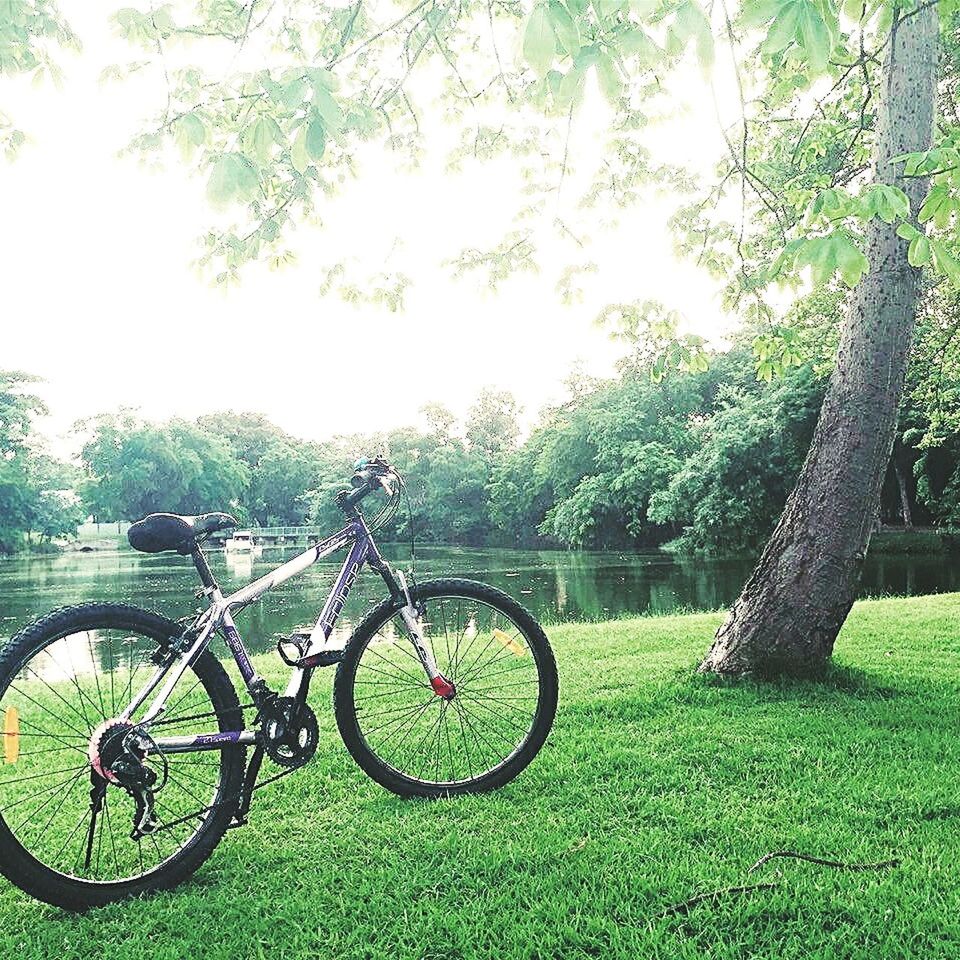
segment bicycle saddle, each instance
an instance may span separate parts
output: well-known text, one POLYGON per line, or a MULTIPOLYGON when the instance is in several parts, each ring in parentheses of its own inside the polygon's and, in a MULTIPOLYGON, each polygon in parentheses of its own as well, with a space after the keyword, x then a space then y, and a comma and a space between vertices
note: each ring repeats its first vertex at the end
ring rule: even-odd
POLYGON ((184 516, 166 513, 153 513, 131 525, 127 535, 130 546, 141 552, 155 553, 172 550, 185 554, 190 552, 196 539, 224 529, 237 526, 238 521, 228 514, 216 512, 197 516, 184 516))

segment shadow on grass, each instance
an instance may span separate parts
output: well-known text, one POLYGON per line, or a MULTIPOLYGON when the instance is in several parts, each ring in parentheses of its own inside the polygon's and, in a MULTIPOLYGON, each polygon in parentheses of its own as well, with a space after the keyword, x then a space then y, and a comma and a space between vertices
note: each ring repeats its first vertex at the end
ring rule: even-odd
POLYGON ((911 682, 908 690, 879 681, 875 675, 861 668, 830 662, 815 676, 754 676, 736 679, 681 670, 675 673, 676 679, 688 681, 695 688, 748 690, 751 694, 764 699, 809 699, 811 695, 822 695, 830 697, 838 693, 859 699, 874 700, 887 700, 915 693, 917 688, 916 678, 904 677, 911 682))

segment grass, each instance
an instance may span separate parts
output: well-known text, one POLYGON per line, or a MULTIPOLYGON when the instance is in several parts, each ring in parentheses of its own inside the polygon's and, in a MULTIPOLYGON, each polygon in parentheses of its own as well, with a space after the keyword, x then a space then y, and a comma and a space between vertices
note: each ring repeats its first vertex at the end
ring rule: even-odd
POLYGON ((553 735, 539 758, 521 777, 496 794, 434 803, 401 801, 364 778, 339 743, 328 704, 329 678, 313 694, 323 730, 318 755, 308 769, 257 794, 250 826, 231 833, 194 880, 174 891, 75 917, 32 901, 7 884, 0 887, 0 957, 237 960, 252 958, 719 958, 954 958, 960 955, 960 796, 960 690, 958 686, 960 595, 859 602, 843 632, 831 676, 819 682, 718 684, 692 675, 720 615, 696 615, 551 627, 561 675, 561 705, 553 735), (747 879, 746 869, 766 852, 785 848, 846 861, 902 860, 896 869, 853 873, 780 859, 747 879), (698 893, 759 880, 775 881, 775 888, 719 898, 664 917, 663 910, 698 893))

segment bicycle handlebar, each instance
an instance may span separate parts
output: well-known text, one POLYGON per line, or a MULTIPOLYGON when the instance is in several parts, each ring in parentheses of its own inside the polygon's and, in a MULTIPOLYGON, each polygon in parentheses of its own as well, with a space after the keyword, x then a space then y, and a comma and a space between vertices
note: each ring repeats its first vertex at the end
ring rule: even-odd
POLYGON ((381 486, 393 495, 394 491, 389 484, 390 479, 399 480, 399 475, 395 469, 382 458, 362 459, 357 462, 354 473, 350 481, 353 491, 340 491, 336 496, 336 504, 348 515, 354 512, 363 499, 381 486))

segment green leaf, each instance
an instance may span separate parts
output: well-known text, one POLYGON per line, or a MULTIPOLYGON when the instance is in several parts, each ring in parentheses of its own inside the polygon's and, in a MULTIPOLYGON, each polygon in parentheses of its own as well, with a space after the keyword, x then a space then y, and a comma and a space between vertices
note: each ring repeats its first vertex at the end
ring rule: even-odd
POLYGON ((584 85, 584 71, 573 65, 563 77, 560 82, 557 94, 557 105, 560 109, 567 110, 578 105, 582 97, 584 85))
POLYGON ((842 7, 842 11, 847 17, 854 21, 859 21, 864 15, 867 5, 866 0, 843 0, 842 7))
POLYGON ((746 0, 743 5, 741 18, 744 27, 755 29, 770 23, 776 16, 782 5, 780 0, 746 0))
POLYGON ((811 268, 812 280, 816 286, 825 285, 836 270, 836 253, 831 241, 831 237, 815 237, 805 240, 797 255, 797 266, 808 264, 811 268))
POLYGON ((813 282, 817 286, 822 286, 828 283, 833 274, 838 270, 844 282, 852 288, 858 283, 869 266, 869 262, 859 248, 845 231, 837 231, 829 235, 807 239, 799 249, 796 260, 798 267, 809 263, 813 282))
POLYGON ((305 140, 305 149, 308 156, 313 160, 319 160, 323 155, 325 149, 326 137, 324 126, 322 122, 318 117, 312 118, 307 126, 305 140))
POLYGON ((559 0, 550 0, 548 8, 548 15, 556 38, 563 50, 572 57, 578 53, 581 46, 580 33, 577 25, 567 10, 559 0))
POLYGON ((649 66, 663 59, 663 52, 644 30, 637 28, 626 31, 617 38, 621 52, 625 55, 638 57, 642 66, 649 66))
POLYGON ((696 0, 686 0, 677 8, 676 15, 675 28, 680 39, 694 38, 696 45, 698 59, 702 68, 706 70, 712 66, 714 58, 714 42, 710 23, 703 9, 696 0))
POLYGON ((226 204, 233 196, 235 192, 235 186, 232 174, 232 167, 225 156, 214 164, 206 188, 207 197, 210 203, 217 206, 226 204))
POLYGON ((213 166, 207 185, 207 196, 209 201, 216 206, 222 206, 234 199, 242 197, 249 187, 249 180, 247 172, 248 165, 242 157, 235 153, 227 153, 220 157, 213 166))
POLYGON ((541 4, 535 7, 531 13, 524 32, 523 47, 523 55, 527 61, 540 76, 544 75, 550 67, 556 54, 556 40, 549 18, 548 9, 545 5, 541 4))
POLYGON ((307 72, 315 87, 323 87, 332 92, 339 89, 339 81, 335 74, 324 68, 313 68, 307 72))
POLYGON ((176 29, 176 25, 171 13, 170 5, 166 5, 156 9, 151 16, 152 21, 157 30, 163 35, 167 35, 172 31, 176 29))
POLYGON ((800 9, 797 2, 791 1, 783 5, 773 22, 761 48, 765 55, 770 56, 783 50, 796 40, 798 32, 800 9))
POLYGON ((835 256, 841 277, 848 287, 852 288, 856 286, 869 268, 869 261, 859 248, 846 233, 836 233, 832 239, 835 250, 835 256))
POLYGON ((271 150, 274 143, 282 142, 283 137, 278 125, 274 119, 267 115, 262 115, 246 130, 245 141, 246 148, 261 165, 269 162, 271 150))
POLYGON ((920 231, 911 223, 905 222, 898 227, 896 232, 897 236, 907 240, 911 240, 920 235, 920 231))
POLYGON ((310 158, 307 149, 307 125, 302 125, 294 141, 291 151, 291 163, 298 174, 303 175, 309 165, 310 158))
POLYGON ((270 242, 276 239, 279 234, 279 226, 276 220, 272 219, 268 219, 262 224, 260 232, 263 240, 270 242))
POLYGON ((944 229, 948 226, 951 215, 955 207, 955 202, 950 194, 947 184, 943 183, 936 183, 930 190, 918 214, 919 222, 924 223, 933 220, 939 229, 944 229))
POLYGON ((870 215, 875 215, 890 225, 897 220, 904 220, 910 217, 910 206, 909 199, 903 191, 891 185, 883 184, 876 184, 869 188, 866 198, 870 215))
POLYGON ((911 266, 916 267, 920 267, 930 262, 931 254, 931 249, 930 242, 926 236, 918 232, 909 244, 907 258, 911 266))
POLYGON ((316 87, 314 91, 314 105, 322 120, 326 132, 334 137, 339 133, 342 127, 342 110, 330 93, 325 87, 316 87))
POLYGON ((281 102, 286 106, 292 108, 299 106, 303 102, 306 85, 302 79, 297 78, 285 84, 282 91, 281 98, 281 102))
POLYGON ((960 263, 953 255, 944 241, 932 238, 929 242, 936 267, 946 276, 955 287, 960 287, 960 263))
POLYGON ((601 52, 597 57, 596 64, 597 76, 601 89, 611 104, 618 105, 622 92, 622 81, 613 58, 601 52))
POLYGON ((206 140, 206 129, 204 123, 196 114, 191 112, 184 115, 178 119, 174 125, 173 132, 174 139, 178 146, 185 161, 189 161, 197 147, 203 145, 206 140))
POLYGON ((831 41, 827 27, 821 15, 814 5, 804 0, 799 20, 801 44, 811 71, 816 74, 823 72, 827 68, 831 47, 831 41))

